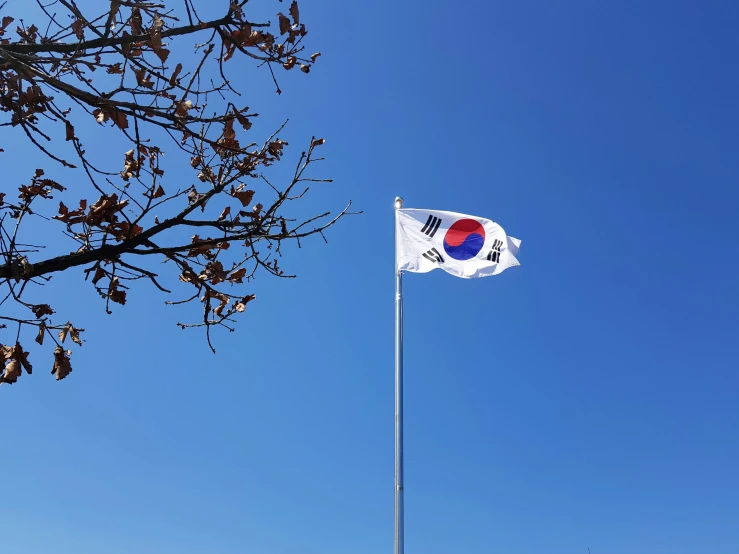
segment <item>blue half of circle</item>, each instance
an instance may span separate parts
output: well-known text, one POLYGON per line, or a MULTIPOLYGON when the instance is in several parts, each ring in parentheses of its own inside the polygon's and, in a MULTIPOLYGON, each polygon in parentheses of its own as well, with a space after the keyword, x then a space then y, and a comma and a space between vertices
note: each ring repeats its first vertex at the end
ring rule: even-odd
POLYGON ((446 252, 451 258, 462 261, 468 260, 474 258, 481 250, 484 244, 484 237, 476 232, 472 234, 468 235, 462 243, 456 246, 451 246, 444 240, 444 248, 446 252))

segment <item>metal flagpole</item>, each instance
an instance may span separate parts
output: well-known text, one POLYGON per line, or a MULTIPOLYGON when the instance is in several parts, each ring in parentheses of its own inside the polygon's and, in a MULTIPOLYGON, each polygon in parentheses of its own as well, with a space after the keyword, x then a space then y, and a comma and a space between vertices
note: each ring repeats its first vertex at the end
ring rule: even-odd
POLYGON ((394 554, 404 554, 404 515, 403 492, 403 325, 402 294, 402 274, 398 267, 398 249, 397 210, 403 207, 403 199, 397 196, 395 200, 396 220, 395 236, 396 280, 395 311, 395 325, 396 329, 395 348, 395 460, 394 499, 394 554))

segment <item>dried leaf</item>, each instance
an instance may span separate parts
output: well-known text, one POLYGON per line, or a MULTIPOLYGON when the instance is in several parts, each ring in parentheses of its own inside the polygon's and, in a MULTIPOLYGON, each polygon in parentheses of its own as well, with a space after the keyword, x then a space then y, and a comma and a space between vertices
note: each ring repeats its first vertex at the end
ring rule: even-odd
POLYGON ((58 334, 61 343, 64 343, 68 334, 70 326, 68 323, 58 334))
POLYGON ((55 313, 48 304, 40 304, 31 306, 31 309, 36 317, 36 318, 40 319, 45 315, 51 315, 55 313))
POLYGON ((252 126, 252 124, 247 117, 237 112, 236 117, 237 119, 242 126, 244 130, 248 131, 252 126))
POLYGON ((118 13, 120 6, 120 2, 117 0, 111 0, 111 7, 108 18, 109 25, 115 21, 115 18, 118 13))
POLYGON ((224 294, 213 290, 209 290, 206 297, 215 298, 219 300, 219 305, 213 309, 214 315, 221 316, 223 310, 229 302, 229 298, 224 294))
POLYGON ((315 62, 317 58, 321 56, 321 52, 317 52, 312 55, 311 56, 310 58, 312 62, 315 62))
POLYGON ((138 7, 134 7, 131 11, 131 17, 129 21, 130 26, 131 30, 134 35, 142 35, 142 20, 140 11, 138 7))
POLYGON ((315 139, 312 141, 312 145, 313 147, 318 146, 325 144, 325 139, 321 138, 319 139, 315 139))
POLYGON ((80 346, 81 346, 83 341, 81 340, 79 335, 82 330, 80 329, 75 328, 74 326, 70 325, 69 335, 73 341, 74 342, 80 346))
POLYGON ((108 74, 121 74, 123 73, 121 64, 122 63, 118 62, 110 66, 106 70, 108 74))
POLYGON ((304 64, 300 64, 300 67, 301 71, 307 74, 310 72, 311 66, 309 65, 304 64))
POLYGON ((153 192, 152 198, 155 199, 159 198, 165 195, 165 191, 161 185, 158 185, 157 189, 153 192))
POLYGON ((95 274, 92 280, 92 282, 94 285, 98 283, 100 279, 104 277, 106 274, 104 270, 99 266, 96 269, 96 270, 95 274))
POLYGON ((2 18, 2 23, 0 27, 0 29, 4 30, 5 29, 14 21, 14 17, 6 16, 2 18))
POLYGON ((294 0, 291 5, 289 11, 293 19, 295 25, 299 25, 300 24, 299 17, 299 11, 297 1, 294 0))
POLYGON ((250 190, 240 190, 232 190, 231 195, 236 198, 241 202, 242 206, 247 207, 251 202, 255 193, 254 191, 250 190))
POLYGON ((128 120, 126 114, 122 112, 118 111, 115 114, 115 118, 114 122, 120 129, 124 129, 128 128, 128 120))
POLYGON ((143 232, 143 228, 137 224, 131 225, 126 221, 122 221, 114 226, 120 231, 116 234, 116 238, 120 240, 128 239, 137 236, 143 232))
POLYGON ((182 64, 178 63, 169 81, 170 86, 174 87, 177 83, 177 79, 179 75, 183 68, 182 64))
POLYGON ((107 113, 100 109, 95 109, 92 113, 98 123, 102 124, 103 123, 109 119, 109 117, 107 113))
POLYGON ((54 361, 51 373, 56 376, 56 380, 60 380, 63 379, 71 373, 72 369, 69 358, 70 351, 66 351, 59 346, 57 346, 54 351, 54 361))
POLYGON ((154 49, 155 53, 159 58, 163 64, 165 63, 170 53, 170 49, 162 48, 158 48, 154 49))
POLYGON ((228 282, 229 281, 233 283, 242 283, 242 280, 246 273, 246 269, 244 268, 240 268, 232 273, 228 278, 228 282))
POLYGON ((244 312, 247 304, 251 301, 256 300, 256 295, 252 294, 244 297, 238 302, 234 306, 234 310, 238 312, 244 312))
POLYGON ((15 359, 19 361, 28 374, 32 374, 32 366, 27 359, 29 352, 24 352, 19 342, 17 342, 15 346, 13 354, 15 359))
POLYGON ((145 68, 141 68, 134 71, 138 85, 149 89, 153 89, 154 84, 151 79, 151 75, 145 68))
POLYGON ((231 210, 230 206, 226 206, 218 218, 217 221, 221 221, 225 219, 230 213, 230 209, 231 210))
POLYGON ((28 352, 24 352, 20 343, 16 342, 15 347, 5 346, 1 347, 0 363, 10 360, 4 369, 4 375, 0 378, 0 382, 15 383, 21 374, 21 367, 25 369, 28 374, 32 374, 32 365, 27 361, 28 352))
POLYGON ((175 111, 175 114, 181 117, 185 117, 188 115, 188 111, 193 108, 193 104, 191 100, 188 99, 178 104, 178 105, 175 111))
POLYGON ((282 14, 283 13, 278 13, 280 32, 283 35, 289 32, 291 28, 291 24, 289 18, 282 14))
POLYGON ((70 122, 65 120, 66 130, 66 141, 74 140, 75 138, 75 133, 74 128, 70 122))
POLYGON ((268 144, 268 149, 269 153, 273 155, 273 156, 278 159, 282 156, 284 146, 288 145, 288 143, 279 139, 278 139, 268 144))
POLYGON ((72 23, 71 28, 77 38, 81 41, 84 37, 83 22, 81 19, 77 19, 72 23))
POLYGON ((4 382, 12 384, 16 382, 18 378, 21 374, 21 367, 18 361, 12 358, 5 367, 3 376, 2 377, 2 382, 4 382))
POLYGON ((117 290, 110 292, 109 297, 112 301, 125 306, 126 300, 126 291, 120 290, 117 290))
POLYGON ((45 339, 46 329, 46 325, 44 321, 42 321, 39 326, 39 330, 37 336, 35 340, 39 345, 43 345, 44 337, 45 339))

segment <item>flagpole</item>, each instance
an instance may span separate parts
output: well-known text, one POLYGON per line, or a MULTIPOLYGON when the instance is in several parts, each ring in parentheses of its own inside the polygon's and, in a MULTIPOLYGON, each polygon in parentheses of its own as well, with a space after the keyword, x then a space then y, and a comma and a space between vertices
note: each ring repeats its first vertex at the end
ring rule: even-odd
POLYGON ((394 554, 404 554, 404 514, 403 491, 403 321, 402 298, 402 274, 398 267, 398 249, 397 210, 402 208, 403 202, 402 198, 396 196, 395 203, 395 255, 396 259, 395 268, 396 281, 395 310, 395 327, 396 331, 395 344, 395 465, 394 494, 394 554))

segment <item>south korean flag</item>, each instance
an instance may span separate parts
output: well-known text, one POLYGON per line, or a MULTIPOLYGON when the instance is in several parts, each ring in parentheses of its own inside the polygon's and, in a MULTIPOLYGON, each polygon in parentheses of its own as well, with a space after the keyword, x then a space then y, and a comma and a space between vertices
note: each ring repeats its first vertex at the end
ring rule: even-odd
POLYGON ((425 273, 438 268, 458 277, 473 278, 496 275, 511 267, 520 265, 516 257, 518 253, 521 240, 507 236, 503 228, 491 220, 452 212, 417 209, 396 209, 396 258, 397 270, 419 273, 425 273))

